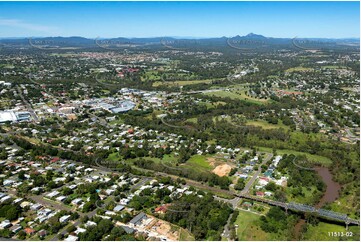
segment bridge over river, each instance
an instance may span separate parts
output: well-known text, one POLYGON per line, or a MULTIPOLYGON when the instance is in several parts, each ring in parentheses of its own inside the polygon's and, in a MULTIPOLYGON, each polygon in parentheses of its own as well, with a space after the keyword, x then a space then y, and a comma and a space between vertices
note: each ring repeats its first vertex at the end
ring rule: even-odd
POLYGON ((287 203, 265 199, 261 197, 254 196, 242 193, 233 193, 237 197, 231 200, 219 198, 217 196, 217 200, 223 201, 232 204, 234 208, 238 205, 240 198, 244 198, 259 202, 265 203, 273 206, 277 206, 282 208, 286 210, 286 211, 291 210, 298 212, 311 213, 319 217, 322 217, 330 220, 343 222, 346 224, 346 228, 349 224, 360 225, 359 221, 348 217, 347 215, 323 209, 313 207, 309 205, 302 204, 291 202, 292 203, 287 203))

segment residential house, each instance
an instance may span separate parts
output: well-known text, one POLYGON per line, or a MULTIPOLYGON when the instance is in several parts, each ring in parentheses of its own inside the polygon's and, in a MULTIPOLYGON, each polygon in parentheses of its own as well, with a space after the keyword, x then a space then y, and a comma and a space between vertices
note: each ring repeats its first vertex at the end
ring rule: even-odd
POLYGON ((25 228, 24 230, 27 235, 33 235, 36 231, 33 229, 29 227, 25 228))
POLYGON ((16 233, 20 231, 22 228, 22 226, 18 224, 16 224, 9 228, 9 229, 12 233, 16 233))
POLYGON ((133 225, 134 226, 139 225, 141 224, 143 220, 147 219, 147 215, 143 212, 141 212, 131 220, 130 219, 129 224, 133 225))
POLYGON ((59 221, 60 223, 64 223, 69 221, 71 216, 69 215, 65 215, 61 217, 60 216, 59 221))

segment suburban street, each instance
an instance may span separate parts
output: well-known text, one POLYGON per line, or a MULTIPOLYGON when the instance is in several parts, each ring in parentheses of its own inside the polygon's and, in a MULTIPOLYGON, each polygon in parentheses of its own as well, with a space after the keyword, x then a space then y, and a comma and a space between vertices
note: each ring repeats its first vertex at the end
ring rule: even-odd
POLYGON ((17 86, 18 93, 21 98, 23 102, 27 107, 27 108, 31 115, 33 119, 33 120, 37 122, 38 120, 38 118, 30 103, 25 99, 19 86, 17 86))
POLYGON ((262 171, 261 166, 265 164, 271 159, 272 159, 273 155, 274 154, 269 153, 265 153, 267 156, 258 167, 258 169, 251 179, 249 180, 245 186, 245 187, 241 192, 241 194, 247 194, 259 175, 260 175, 261 171, 262 171))

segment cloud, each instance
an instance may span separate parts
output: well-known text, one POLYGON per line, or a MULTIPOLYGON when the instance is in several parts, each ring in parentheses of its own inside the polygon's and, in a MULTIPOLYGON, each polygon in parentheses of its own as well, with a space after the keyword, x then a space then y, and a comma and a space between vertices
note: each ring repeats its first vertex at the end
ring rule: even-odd
POLYGON ((21 20, 17 19, 1 19, 0 17, 0 26, 5 26, 9 27, 25 29, 30 31, 34 31, 48 33, 52 33, 56 32, 57 29, 53 27, 43 25, 39 25, 25 22, 21 20))

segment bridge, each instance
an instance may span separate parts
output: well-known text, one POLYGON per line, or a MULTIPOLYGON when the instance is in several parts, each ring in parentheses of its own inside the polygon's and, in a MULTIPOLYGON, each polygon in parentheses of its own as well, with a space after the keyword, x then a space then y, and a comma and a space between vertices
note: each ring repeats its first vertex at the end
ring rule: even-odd
POLYGON ((292 210, 297 212, 310 213, 318 217, 322 217, 330 220, 344 222, 346 225, 346 230, 348 227, 348 225, 352 224, 356 225, 360 225, 360 222, 358 220, 350 218, 345 214, 335 212, 328 210, 313 207, 313 206, 302 204, 292 202, 288 203, 266 199, 260 197, 254 196, 244 193, 233 193, 234 196, 237 196, 233 199, 228 199, 222 198, 215 196, 215 199, 221 201, 228 203, 232 205, 234 209, 238 206, 240 199, 243 198, 263 203, 274 206, 280 207, 284 209, 287 213, 288 210, 292 210))
POLYGON ((360 225, 360 221, 350 218, 345 214, 335 212, 328 210, 313 207, 309 205, 302 204, 291 202, 292 203, 287 203, 276 201, 271 200, 246 194, 235 194, 237 197, 244 198, 268 204, 273 206, 277 206, 282 208, 286 210, 286 212, 289 210, 297 211, 298 212, 311 213, 319 217, 322 217, 327 219, 345 222, 346 226, 350 224, 360 225))

